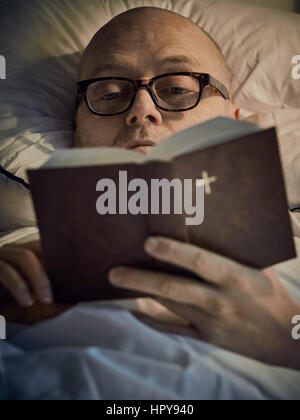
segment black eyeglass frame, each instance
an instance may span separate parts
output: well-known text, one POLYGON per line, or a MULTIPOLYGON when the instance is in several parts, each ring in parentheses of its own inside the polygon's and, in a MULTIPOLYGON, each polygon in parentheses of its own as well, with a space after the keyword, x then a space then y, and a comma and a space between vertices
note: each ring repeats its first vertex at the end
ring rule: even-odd
POLYGON ((129 111, 135 102, 138 90, 142 89, 146 89, 150 95, 155 105, 161 110, 169 112, 183 112, 191 110, 198 106, 202 97, 204 89, 208 86, 215 88, 225 100, 229 100, 230 96, 226 87, 216 79, 207 73, 185 72, 179 72, 175 73, 168 73, 157 76, 153 78, 145 85, 145 80, 136 80, 120 77, 107 77, 88 79, 77 83, 78 95, 82 95, 91 113, 98 116, 115 116, 123 114, 129 111), (134 89, 134 93, 131 101, 128 107, 123 111, 112 114, 104 114, 95 112, 89 103, 87 95, 87 89, 91 84, 106 80, 113 80, 126 81, 132 84, 134 89), (159 105, 158 101, 155 95, 152 87, 155 82, 160 79, 169 76, 190 76, 197 80, 199 84, 199 96, 195 105, 191 106, 192 107, 176 110, 170 110, 159 105))

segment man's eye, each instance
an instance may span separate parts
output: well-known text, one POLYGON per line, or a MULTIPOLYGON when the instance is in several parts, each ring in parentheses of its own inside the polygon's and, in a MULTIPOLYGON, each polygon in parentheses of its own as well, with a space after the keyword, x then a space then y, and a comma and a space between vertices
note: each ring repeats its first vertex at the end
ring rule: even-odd
POLYGON ((189 91, 183 88, 177 87, 172 87, 174 88, 170 88, 171 93, 174 94, 184 94, 189 93, 189 91))
POLYGON ((105 101, 111 101, 119 98, 120 97, 120 93, 116 92, 112 92, 112 93, 107 94, 103 96, 102 97, 101 99, 105 101))
POLYGON ((191 91, 184 88, 178 87, 168 87, 170 88, 162 89, 157 92, 160 97, 173 96, 178 96, 187 95, 192 93, 191 91))
POLYGON ((167 94, 178 95, 186 94, 190 92, 189 91, 183 88, 179 87, 171 87, 165 90, 166 95, 167 94))

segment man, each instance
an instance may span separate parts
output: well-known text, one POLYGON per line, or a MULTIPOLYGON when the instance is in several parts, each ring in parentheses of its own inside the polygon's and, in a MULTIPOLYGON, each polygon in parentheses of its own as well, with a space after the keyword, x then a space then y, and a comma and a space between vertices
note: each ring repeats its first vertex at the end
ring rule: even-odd
MULTIPOLYGON (((196 25, 182 17, 161 9, 143 8, 127 12, 110 22, 96 34, 84 53, 79 70, 79 80, 86 80, 101 77, 117 76, 138 80, 142 79, 146 82, 158 75, 180 72, 197 72, 208 73, 230 90, 230 72, 223 56, 216 44, 196 25)), ((101 146, 130 148, 134 146, 140 151, 147 152, 161 141, 177 132, 204 121, 220 116, 239 118, 239 108, 229 100, 225 100, 219 92, 214 89, 207 87, 203 95, 208 98, 200 102, 199 106, 185 113, 164 112, 155 105, 146 89, 139 90, 133 105, 126 113, 113 117, 94 116, 84 102, 81 95, 77 116, 77 127, 75 141, 76 147, 97 147, 101 146)), ((97 84, 89 87, 91 90, 97 88, 97 84)))
MULTIPOLYGON (((125 13, 112 20, 97 33, 87 48, 80 63, 79 76, 80 84, 76 122, 75 147, 101 147, 105 146, 128 148, 145 153, 161 141, 179 131, 206 120, 220 116, 239 119, 239 109, 230 99, 230 72, 220 50, 208 35, 189 20, 170 12, 153 8, 138 8, 125 13), (202 76, 203 72, 212 76, 212 83, 207 86, 202 76), (201 101, 197 101, 201 92, 201 101)), ((116 286, 153 294, 168 309, 187 320, 187 326, 158 322, 146 316, 139 316, 142 321, 159 330, 191 336, 267 363, 300 369, 300 353, 295 342, 291 338, 291 321, 293 316, 300 313, 300 308, 281 284, 272 269, 261 271, 246 267, 196 247, 164 238, 149 238, 145 245, 147 253, 158 260, 172 263, 188 269, 207 280, 205 284, 186 279, 117 266, 110 274, 110 282, 116 286)), ((24 307, 32 307, 35 298, 41 304, 50 304, 52 300, 51 288, 45 272, 38 243, 31 243, 21 247, 10 246, 0 249, 0 282, 7 287, 20 305, 24 307)), ((64 309, 56 306, 44 306, 38 319, 52 315, 64 309)))

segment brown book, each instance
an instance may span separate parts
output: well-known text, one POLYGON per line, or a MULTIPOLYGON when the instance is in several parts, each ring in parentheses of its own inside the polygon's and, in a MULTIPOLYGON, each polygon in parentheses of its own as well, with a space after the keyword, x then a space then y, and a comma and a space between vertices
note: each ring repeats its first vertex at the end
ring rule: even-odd
POLYGON ((147 156, 134 151, 107 148, 62 150, 55 153, 42 169, 29 171, 30 185, 38 221, 47 270, 53 285, 56 301, 61 302, 137 297, 142 294, 114 288, 108 283, 108 271, 115 266, 131 266, 154 271, 158 270, 176 275, 186 275, 202 280, 198 277, 177 267, 155 261, 144 252, 144 241, 151 235, 159 235, 194 244, 252 267, 264 268, 296 257, 293 239, 277 138, 275 129, 263 130, 249 123, 220 118, 191 128, 162 142, 147 156), (197 195, 197 185, 204 189, 204 221, 197 195), (190 212, 194 207, 195 215, 190 212))

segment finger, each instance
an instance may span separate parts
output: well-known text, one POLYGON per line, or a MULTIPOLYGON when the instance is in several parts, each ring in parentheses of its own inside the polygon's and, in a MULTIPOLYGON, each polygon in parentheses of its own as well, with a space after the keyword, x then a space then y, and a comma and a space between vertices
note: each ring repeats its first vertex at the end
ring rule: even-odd
POLYGON ((42 256, 42 250, 41 241, 30 241, 32 242, 21 243, 23 244, 15 243, 10 243, 5 245, 0 249, 7 248, 26 248, 31 250, 37 254, 38 256, 42 256))
POLYGON ((14 266, 18 271, 22 277, 24 276, 28 283, 31 287, 39 301, 44 304, 49 304, 53 302, 53 299, 50 282, 46 273, 44 267, 42 263, 39 259, 34 253, 34 252, 26 248, 18 247, 7 247, 1 249, 1 259, 6 262, 14 266))
POLYGON ((41 261, 44 261, 44 257, 42 249, 41 241, 34 241, 30 242, 25 243, 27 244, 21 245, 19 246, 22 248, 26 248, 30 250, 36 254, 41 261))
POLYGON ((170 263, 183 268, 187 269, 195 274, 216 285, 223 286, 230 284, 233 285, 238 282, 240 278, 249 277, 250 272, 254 271, 233 261, 190 244, 183 243, 170 239, 159 237, 150 237, 145 244, 145 249, 148 254, 161 261, 170 263))
POLYGON ((225 299, 218 290, 208 285, 189 279, 182 277, 176 277, 161 273, 156 272, 144 271, 130 268, 120 267, 112 270, 109 274, 109 279, 112 285, 122 288, 146 293, 156 297, 160 297, 180 303, 194 305, 210 312, 221 305, 219 301, 225 299))
POLYGON ((209 310, 204 310, 198 307, 191 305, 184 304, 176 302, 163 298, 158 297, 154 299, 164 306, 169 310, 175 314, 187 320, 196 327, 199 326, 200 317, 202 322, 205 321, 205 328, 211 325, 213 321, 212 316, 221 314, 220 308, 210 306, 209 310))
POLYGON ((223 343, 221 339, 223 335, 222 333, 223 329, 219 321, 222 314, 221 312, 216 314, 220 317, 215 317, 216 313, 208 313, 198 308, 192 306, 180 304, 178 303, 161 298, 156 298, 157 301, 163 305, 168 309, 174 313, 190 321, 191 322, 191 326, 197 334, 197 338, 202 341, 212 344, 218 344, 223 343))
POLYGON ((15 299, 21 306, 28 307, 32 306, 34 302, 32 298, 29 290, 26 284, 12 266, 0 260, 0 282, 12 295, 15 299))
POLYGON ((1 249, 5 248, 14 249, 19 248, 24 249, 28 249, 31 251, 44 263, 44 257, 42 249, 41 241, 34 241, 30 242, 26 242, 25 244, 8 244, 2 247, 1 249))
POLYGON ((161 332, 181 335, 188 336, 194 338, 199 338, 197 331, 192 327, 184 327, 179 325, 164 321, 158 321, 144 314, 142 314, 138 312, 131 312, 132 315, 139 321, 148 326, 161 332))

